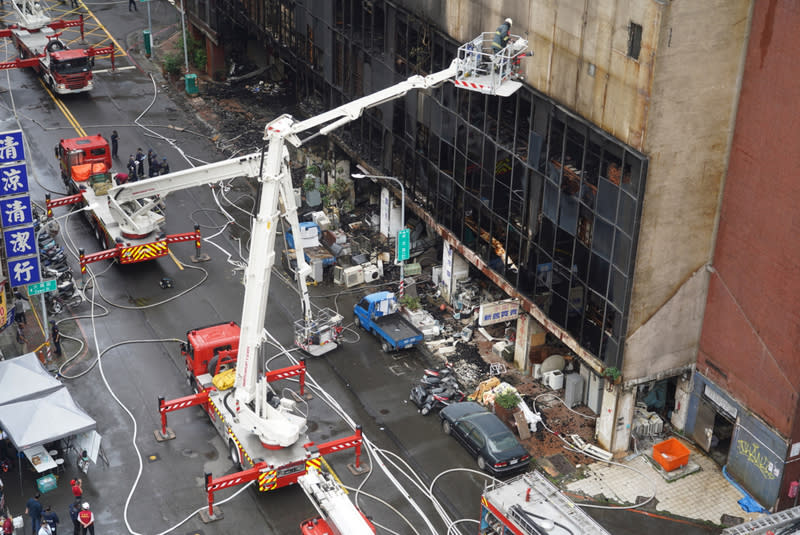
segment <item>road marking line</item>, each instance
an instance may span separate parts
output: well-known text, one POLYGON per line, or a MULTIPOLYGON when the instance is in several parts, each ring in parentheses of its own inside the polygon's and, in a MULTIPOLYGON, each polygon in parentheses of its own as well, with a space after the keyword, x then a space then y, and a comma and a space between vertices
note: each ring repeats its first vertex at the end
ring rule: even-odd
POLYGON ((116 68, 112 71, 111 69, 93 70, 92 72, 95 74, 113 72, 123 71, 130 70, 135 70, 137 67, 133 65, 128 65, 130 66, 118 67, 116 68))
POLYGON ((326 469, 340 486, 345 493, 345 494, 349 494, 347 490, 344 485, 335 472, 325 459, 323 456, 321 460, 324 465, 326 469))
POLYGON ((43 79, 39 78, 40 83, 52 100, 61 111, 67 120, 75 130, 79 137, 83 137, 87 134, 80 125, 76 118, 70 112, 62 101, 57 97, 55 95, 46 84, 43 79))
POLYGON ((180 270, 184 270, 183 266, 170 249, 168 249, 168 253, 175 263, 180 270))

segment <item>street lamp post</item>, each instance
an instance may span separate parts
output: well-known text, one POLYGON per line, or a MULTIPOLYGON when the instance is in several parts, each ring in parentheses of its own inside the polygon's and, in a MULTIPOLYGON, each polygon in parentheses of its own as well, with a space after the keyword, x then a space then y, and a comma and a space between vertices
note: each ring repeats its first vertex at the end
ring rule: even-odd
MULTIPOLYGON (((397 183, 401 190, 401 231, 405 228, 404 220, 405 208, 405 195, 404 184, 397 177, 373 175, 357 173, 350 176, 357 179, 369 178, 372 179, 381 179, 393 181, 397 183)), ((404 294, 404 261, 400 260, 400 280, 398 294, 399 298, 402 298, 404 294)), ((399 230, 396 239, 397 248, 399 253, 399 230)), ((391 220, 391 215, 389 219, 391 220)))

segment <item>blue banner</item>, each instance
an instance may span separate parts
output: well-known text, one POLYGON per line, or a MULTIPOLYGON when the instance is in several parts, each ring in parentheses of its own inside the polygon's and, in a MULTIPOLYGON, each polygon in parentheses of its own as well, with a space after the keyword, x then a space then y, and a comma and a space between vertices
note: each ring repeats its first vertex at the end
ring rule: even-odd
POLYGON ((41 280, 38 255, 26 258, 14 259, 8 259, 8 267, 9 271, 8 275, 11 287, 17 287, 40 282, 41 280))
POLYGON ((28 225, 33 222, 30 196, 21 196, 23 197, 7 198, 0 199, 0 221, 3 227, 10 227, 20 225, 28 225))
POLYGON ((21 130, 0 133, 0 163, 7 163, 25 160, 25 155, 21 130))
POLYGON ((28 193, 29 189, 26 165, 24 163, 0 168, 0 196, 28 193))
POLYGON ((3 233, 6 255, 9 258, 31 255, 37 253, 35 231, 33 226, 28 227, 20 227, 9 230, 5 230, 3 233))

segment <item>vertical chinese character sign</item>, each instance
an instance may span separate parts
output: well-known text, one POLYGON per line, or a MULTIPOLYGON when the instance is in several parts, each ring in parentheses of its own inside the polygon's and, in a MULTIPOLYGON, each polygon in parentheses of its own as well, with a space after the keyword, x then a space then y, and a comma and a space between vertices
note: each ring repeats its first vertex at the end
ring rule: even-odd
POLYGON ((40 282, 40 271, 36 237, 34 228, 23 142, 21 131, 0 133, 0 221, 2 225, 4 248, 7 260, 7 272, 11 288, 40 282))

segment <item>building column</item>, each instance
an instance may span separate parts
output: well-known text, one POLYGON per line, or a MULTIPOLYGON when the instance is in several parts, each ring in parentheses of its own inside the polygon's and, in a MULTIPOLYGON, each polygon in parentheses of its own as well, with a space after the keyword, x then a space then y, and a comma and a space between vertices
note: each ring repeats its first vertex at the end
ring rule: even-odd
POLYGON ((635 405, 636 395, 636 388, 623 389, 621 385, 614 385, 611 390, 605 387, 601 408, 601 412, 598 418, 596 428, 596 438, 601 447, 618 456, 624 454, 628 451, 631 433, 631 427, 635 405))
POLYGON ((537 324, 526 312, 518 315, 516 326, 516 335, 514 353, 514 365, 523 372, 530 373, 529 349, 530 345, 531 326, 537 324))

